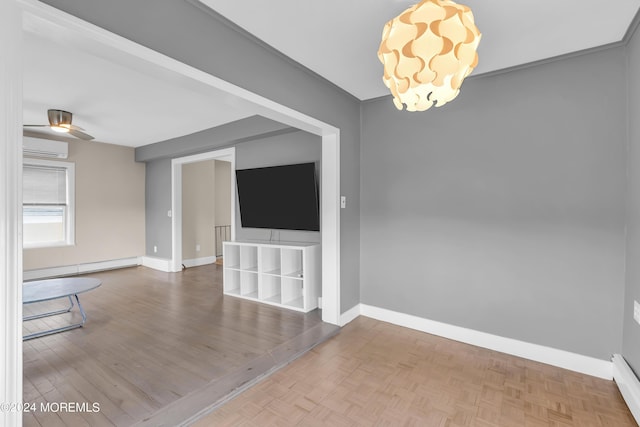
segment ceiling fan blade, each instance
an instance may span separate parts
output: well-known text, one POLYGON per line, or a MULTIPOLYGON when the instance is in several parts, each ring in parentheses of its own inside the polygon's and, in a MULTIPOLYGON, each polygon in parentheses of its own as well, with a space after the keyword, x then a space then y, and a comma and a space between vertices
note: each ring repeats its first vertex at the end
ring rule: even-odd
POLYGON ((63 125, 63 126, 69 128, 71 130, 75 130, 84 131, 85 129, 79 126, 78 126, 71 124, 63 125))
POLYGON ((40 125, 28 124, 24 124, 23 127, 51 127, 48 125, 40 125))
POLYGON ((70 128, 69 133, 70 134, 80 139, 87 140, 92 140, 95 138, 94 137, 90 135, 79 130, 78 129, 78 128, 74 126, 75 127, 70 128))

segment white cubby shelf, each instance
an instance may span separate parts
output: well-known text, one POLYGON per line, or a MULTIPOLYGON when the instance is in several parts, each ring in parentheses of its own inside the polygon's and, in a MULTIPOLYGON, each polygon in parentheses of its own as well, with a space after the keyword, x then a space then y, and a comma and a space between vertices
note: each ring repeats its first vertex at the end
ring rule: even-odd
POLYGON ((308 312, 317 308, 320 294, 321 251, 319 243, 247 241, 223 242, 223 290, 224 294, 304 312, 308 312))

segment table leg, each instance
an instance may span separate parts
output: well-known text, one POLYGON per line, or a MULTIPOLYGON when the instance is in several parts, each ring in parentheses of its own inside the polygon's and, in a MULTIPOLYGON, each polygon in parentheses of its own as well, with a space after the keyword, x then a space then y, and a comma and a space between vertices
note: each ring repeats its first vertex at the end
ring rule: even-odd
POLYGON ((74 295, 74 296, 76 300, 78 307, 82 317, 82 321, 80 325, 81 326, 83 326, 85 324, 87 317, 86 319, 86 314, 80 302, 79 298, 77 294, 74 295))
MULTIPOLYGON (((63 314, 71 311, 74 306, 73 300, 71 294, 68 298, 70 303, 70 306, 66 309, 37 314, 23 317, 23 321, 31 320, 44 317, 51 316, 59 314, 63 314)), ((76 297, 77 299, 77 294, 76 297)))
MULTIPOLYGON (((23 336, 23 341, 57 333, 74 329, 81 327, 85 324, 87 318, 84 310, 80 302, 78 295, 74 293, 73 297, 75 297, 80 313, 82 317, 82 322, 73 324, 66 326, 62 327, 34 333, 23 336)), ((73 308, 73 303, 72 296, 68 296, 71 303, 71 307, 67 310, 62 310, 55 312, 46 313, 42 315, 31 316, 28 318, 24 318, 24 320, 29 320, 41 317, 50 316, 54 314, 60 314, 68 312, 73 308)))

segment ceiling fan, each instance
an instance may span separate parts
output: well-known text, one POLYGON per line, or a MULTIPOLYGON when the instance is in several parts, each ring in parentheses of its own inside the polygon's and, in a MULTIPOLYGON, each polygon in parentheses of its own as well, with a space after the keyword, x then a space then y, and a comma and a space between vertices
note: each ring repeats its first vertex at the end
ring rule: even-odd
POLYGON ((75 137, 85 140, 92 140, 94 137, 84 132, 82 128, 72 124, 72 113, 66 111, 55 109, 48 109, 48 115, 49 125, 24 125, 24 127, 48 127, 55 132, 68 133, 75 137))

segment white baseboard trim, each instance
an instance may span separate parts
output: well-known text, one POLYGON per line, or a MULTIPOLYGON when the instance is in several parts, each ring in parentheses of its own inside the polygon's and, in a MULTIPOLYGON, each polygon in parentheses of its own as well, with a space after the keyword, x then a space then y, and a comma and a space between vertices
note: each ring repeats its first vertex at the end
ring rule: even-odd
POLYGON ((213 264, 216 262, 217 258, 216 256, 212 256, 208 257, 205 257, 193 259, 187 259, 183 260, 183 265, 187 268, 211 264, 213 264))
POLYGON ((364 316, 458 341, 543 363, 609 380, 613 379, 613 366, 612 362, 553 348, 486 333, 393 311, 363 304, 360 304, 360 313, 364 316))
POLYGON ((353 307, 344 313, 341 314, 340 321, 340 325, 338 326, 342 327, 354 320, 361 314, 361 309, 360 311, 361 304, 358 304, 353 307))
POLYGON ((171 260, 152 257, 147 256, 143 256, 141 259, 141 264, 146 267, 150 268, 164 272, 171 272, 171 260))
POLYGON ((97 271, 107 270, 128 267, 141 265, 140 257, 131 258, 118 260, 114 260, 82 264, 78 265, 78 273, 81 274, 97 271))
POLYGON ((640 425, 640 382, 621 354, 614 354, 612 358, 613 368, 613 377, 625 401, 637 423, 640 425))
POLYGON ((56 277, 69 276, 94 272, 141 265, 141 261, 140 257, 134 257, 121 259, 73 265, 29 270, 23 272, 23 281, 43 279, 56 277))

